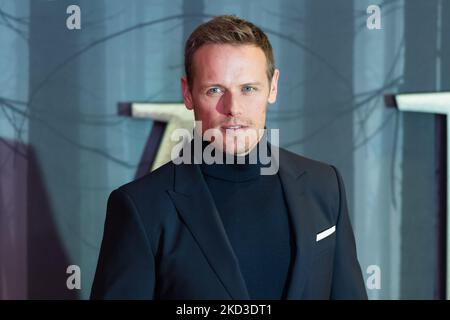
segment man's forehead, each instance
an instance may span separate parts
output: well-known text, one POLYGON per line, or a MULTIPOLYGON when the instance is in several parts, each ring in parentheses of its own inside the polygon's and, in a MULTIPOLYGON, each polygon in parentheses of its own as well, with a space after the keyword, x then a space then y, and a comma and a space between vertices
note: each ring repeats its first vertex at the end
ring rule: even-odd
POLYGON ((259 47, 255 45, 251 44, 225 44, 207 43, 198 48, 194 54, 193 59, 200 56, 202 58, 211 58, 213 59, 220 56, 221 54, 225 54, 227 56, 237 54, 243 57, 246 56, 253 56, 265 57, 264 51, 259 47))
POLYGON ((218 84, 225 82, 241 85, 253 83, 261 83, 261 78, 266 76, 266 62, 264 52, 259 48, 252 45, 242 45, 238 46, 222 44, 208 44, 200 48, 194 56, 193 73, 196 80, 200 81, 202 86, 218 84))

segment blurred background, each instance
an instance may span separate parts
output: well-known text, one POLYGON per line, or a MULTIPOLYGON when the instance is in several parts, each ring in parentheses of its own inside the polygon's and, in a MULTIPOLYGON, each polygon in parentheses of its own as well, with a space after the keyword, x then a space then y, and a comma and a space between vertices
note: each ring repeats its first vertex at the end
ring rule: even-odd
POLYGON ((443 119, 428 113, 404 113, 384 105, 383 97, 385 93, 450 91, 450 0, 344 0, 340 1, 310 0, 249 0, 245 1, 223 0, 148 0, 98 0, 92 1, 0 0, 0 299, 88 299, 95 270, 104 223, 107 197, 112 190, 134 179, 153 121, 117 115, 117 105, 122 102, 182 102, 179 78, 183 75, 183 43, 196 26, 215 15, 234 14, 254 22, 266 32, 273 46, 280 77, 277 104, 269 106, 267 128, 280 128, 280 145, 299 154, 335 165, 339 168, 345 181, 352 223, 356 236, 359 259, 365 279, 369 280, 375 265, 380 270, 380 285, 367 291, 370 299, 437 299, 445 297, 445 274, 441 241, 442 223, 438 187, 444 173, 437 168, 442 141, 435 139, 443 119), (80 266, 82 288, 70 290, 66 285, 68 265, 80 266), (81 29, 68 29, 66 8, 74 4, 80 7, 81 29), (381 29, 368 29, 369 5, 380 6, 381 29))

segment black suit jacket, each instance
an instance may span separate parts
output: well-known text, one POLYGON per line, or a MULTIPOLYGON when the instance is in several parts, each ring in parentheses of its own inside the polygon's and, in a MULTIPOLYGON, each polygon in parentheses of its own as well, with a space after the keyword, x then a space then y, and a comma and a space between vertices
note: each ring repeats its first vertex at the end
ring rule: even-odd
MULTIPOLYGON (((109 198, 103 239, 91 295, 92 299, 249 299, 248 292, 235 255, 228 239, 211 195, 198 165, 179 164, 170 162, 155 171, 112 192, 109 198)), ((295 154, 279 147, 279 174, 289 211, 296 248, 287 290, 287 299, 367 299, 363 278, 357 258, 354 237, 349 219, 343 181, 336 168, 295 154), (336 231, 318 242, 317 234, 334 226, 336 231)))

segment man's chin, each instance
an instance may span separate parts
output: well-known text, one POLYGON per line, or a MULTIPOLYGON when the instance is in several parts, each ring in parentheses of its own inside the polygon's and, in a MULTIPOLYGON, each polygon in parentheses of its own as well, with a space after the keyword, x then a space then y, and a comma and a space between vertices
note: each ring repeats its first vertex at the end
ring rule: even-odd
POLYGON ((246 127, 241 129, 235 130, 226 130, 221 127, 220 128, 208 129, 211 130, 208 134, 203 133, 203 139, 211 141, 215 149, 223 153, 234 155, 245 155, 251 151, 255 147, 259 140, 260 136, 256 130, 250 127, 246 127))

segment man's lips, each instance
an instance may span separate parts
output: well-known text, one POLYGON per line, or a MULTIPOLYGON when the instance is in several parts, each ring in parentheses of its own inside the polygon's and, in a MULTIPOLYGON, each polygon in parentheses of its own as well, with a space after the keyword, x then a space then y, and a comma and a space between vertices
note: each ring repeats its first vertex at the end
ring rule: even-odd
POLYGON ((225 124, 221 126, 221 128, 229 130, 232 130, 243 129, 247 127, 246 125, 238 124, 225 124))

